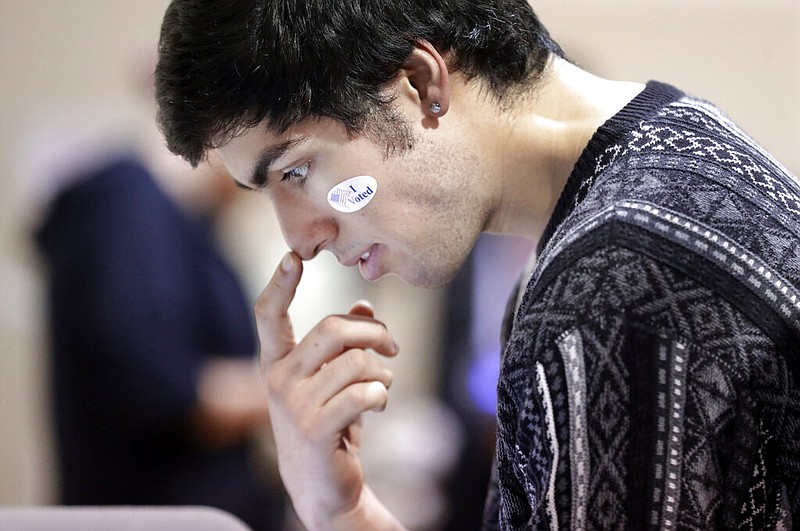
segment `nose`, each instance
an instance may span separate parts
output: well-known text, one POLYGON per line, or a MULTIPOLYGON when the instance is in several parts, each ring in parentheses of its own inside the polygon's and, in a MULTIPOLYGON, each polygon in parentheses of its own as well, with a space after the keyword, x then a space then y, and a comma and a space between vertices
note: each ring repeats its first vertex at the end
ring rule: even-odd
POLYGON ((338 233, 338 225, 333 217, 325 216, 314 216, 310 210, 299 209, 288 216, 279 216, 279 221, 284 239, 289 247, 293 251, 303 260, 309 260, 315 257, 320 251, 325 249, 332 244, 338 233))

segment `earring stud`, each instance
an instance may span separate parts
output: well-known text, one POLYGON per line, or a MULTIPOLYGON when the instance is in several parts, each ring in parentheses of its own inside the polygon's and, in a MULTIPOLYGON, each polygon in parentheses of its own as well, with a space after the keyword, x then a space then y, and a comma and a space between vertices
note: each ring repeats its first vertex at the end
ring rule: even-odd
POLYGON ((440 113, 441 111, 441 106, 439 102, 435 101, 431 103, 430 108, 431 112, 436 115, 440 113))

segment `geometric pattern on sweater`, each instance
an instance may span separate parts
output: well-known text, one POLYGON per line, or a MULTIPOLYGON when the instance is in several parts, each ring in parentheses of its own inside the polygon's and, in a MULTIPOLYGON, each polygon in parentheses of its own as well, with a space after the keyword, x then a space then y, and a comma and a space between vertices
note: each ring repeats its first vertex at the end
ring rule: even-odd
MULTIPOLYGON (((784 211, 796 219, 800 214, 800 190, 795 182, 776 179, 775 175, 789 175, 788 171, 768 153, 745 135, 722 113, 714 105, 690 98, 684 98, 662 109, 651 123, 641 124, 639 129, 632 131, 630 140, 625 144, 617 144, 608 147, 595 163, 595 176, 599 175, 619 157, 623 157, 631 153, 673 153, 681 156, 681 163, 685 164, 687 158, 692 157, 719 165, 748 181, 752 186, 769 197, 784 211)), ((591 187, 594 178, 581 182, 581 188, 585 190, 591 187)))
MULTIPOLYGON (((746 247, 713 228, 701 225, 683 214, 649 203, 634 201, 622 201, 572 227, 569 236, 561 239, 542 262, 543 269, 565 248, 596 228, 598 224, 607 223, 616 218, 680 245, 688 252, 701 256, 736 279, 756 296, 777 307, 784 318, 794 329, 800 331, 800 292, 796 267, 789 267, 793 277, 790 281, 759 256, 759 252, 752 252, 746 247)), ((787 259, 799 256, 800 241, 791 237, 774 234, 767 240, 771 246, 782 248, 778 258, 788 267, 800 262, 787 259)), ((745 221, 740 214, 748 210, 732 210, 733 216, 728 217, 727 222, 738 226, 745 221)), ((761 238, 755 238, 751 245, 759 247, 761 238)))
POLYGON ((787 420, 800 421, 800 399, 786 364, 775 353, 774 343, 742 313, 709 290, 666 265, 627 249, 607 246, 569 266, 568 273, 557 276, 531 306, 520 312, 515 330, 537 329, 537 334, 512 333, 504 362, 500 388, 524 387, 521 403, 508 395, 498 413, 498 429, 516 431, 516 438, 500 438, 506 451, 498 453, 498 468, 517 472, 500 477, 500 491, 518 501, 498 516, 500 529, 707 529, 722 528, 767 529, 777 527, 787 490, 797 489, 797 451, 792 459, 796 466, 781 473, 776 442, 798 434, 780 433, 787 420), (578 415, 570 405, 568 349, 553 349, 571 337, 585 368, 585 412, 578 415), (546 415, 541 386, 536 385, 535 367, 543 367, 554 414, 546 415), (573 453, 571 443, 582 429, 587 433, 585 451, 573 453), (553 425, 559 445, 548 446, 546 433, 553 425), (762 478, 781 477, 767 488, 762 478), (504 457, 512 457, 516 466, 504 467, 504 457), (553 479, 552 462, 560 463, 553 479), (785 402, 793 392, 794 406, 785 402), (540 353, 534 360, 523 354, 540 353), (685 343, 681 332, 693 340, 685 343))
MULTIPOLYGON (((686 250, 714 261, 724 260, 738 252, 738 259, 716 264, 731 273, 742 275, 742 268, 752 270, 748 262, 766 260, 754 273, 749 283, 771 301, 777 297, 770 289, 784 295, 794 290, 794 300, 785 301, 781 311, 786 319, 795 319, 794 328, 799 331, 797 313, 800 303, 796 295, 800 285, 800 185, 790 173, 734 125, 718 110, 707 103, 684 97, 660 109, 655 116, 638 124, 625 140, 606 147, 593 161, 594 171, 581 181, 573 198, 573 213, 558 229, 575 240, 574 228, 577 223, 592 224, 582 218, 600 216, 597 206, 612 205, 641 210, 633 218, 648 220, 661 215, 661 225, 676 223, 669 216, 680 218, 686 229, 683 235, 678 227, 671 239, 690 238, 696 247, 687 246, 686 250), (604 180, 603 186, 593 186, 597 180, 604 180), (695 233, 701 225, 705 229, 703 234, 695 233), (720 248, 719 242, 724 240, 726 247, 720 248)), ((563 238, 551 238, 560 247, 564 246, 563 238)), ((555 253, 542 253, 547 257, 555 253)))
POLYGON ((498 437, 495 473, 487 502, 485 528, 516 529, 792 529, 792 521, 800 521, 800 367, 800 188, 790 174, 711 105, 686 97, 671 87, 652 83, 628 107, 598 130, 573 171, 539 247, 540 259, 529 282, 523 282, 524 294, 506 343, 498 392, 498 437), (555 432, 555 444, 549 443, 548 432, 555 432))

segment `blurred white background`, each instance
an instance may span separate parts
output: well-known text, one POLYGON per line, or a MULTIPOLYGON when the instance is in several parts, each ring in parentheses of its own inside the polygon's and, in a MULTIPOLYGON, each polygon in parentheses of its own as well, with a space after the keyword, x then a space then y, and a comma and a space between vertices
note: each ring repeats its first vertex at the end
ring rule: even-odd
MULTIPOLYGON (((106 123, 125 124, 135 130, 152 128, 153 107, 132 89, 152 60, 166 0, 1 0, 0 5, 0 505, 53 503, 54 457, 46 390, 46 331, 43 316, 44 289, 30 235, 37 216, 40 173, 53 164, 60 142, 106 123)), ((544 0, 533 2, 538 14, 571 56, 601 76, 641 81, 660 79, 716 103, 795 173, 800 172, 800 5, 796 0, 674 0, 657 2, 653 0, 544 0)), ((299 333, 327 313, 344 310, 355 298, 368 295, 402 346, 391 400, 424 398, 435 392, 442 292, 410 289, 394 278, 367 287, 353 271, 343 271, 329 255, 311 266, 294 311, 299 333), (317 298, 322 284, 331 285, 331 274, 339 289, 324 300, 317 298)), ((265 198, 247 196, 225 227, 228 247, 253 299, 284 250, 265 198)))

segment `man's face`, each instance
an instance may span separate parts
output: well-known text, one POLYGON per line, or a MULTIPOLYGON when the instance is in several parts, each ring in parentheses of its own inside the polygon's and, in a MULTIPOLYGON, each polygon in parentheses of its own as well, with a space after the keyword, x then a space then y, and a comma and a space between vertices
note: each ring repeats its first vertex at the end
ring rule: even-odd
POLYGON ((455 134, 446 134, 441 128, 428 130, 418 126, 416 147, 386 159, 384 146, 364 137, 350 138, 341 124, 328 118, 301 123, 280 136, 269 132, 266 127, 256 126, 219 149, 220 156, 235 179, 246 187, 257 187, 251 176, 260 174, 266 183, 264 190, 272 200, 286 243, 304 260, 312 259, 320 250, 331 251, 344 266, 358 266, 363 278, 372 281, 392 272, 415 286, 437 287, 451 279, 465 260, 484 226, 488 215, 488 201, 480 163, 455 134), (372 200, 356 212, 339 212, 328 203, 328 192, 336 185, 350 178, 364 175, 373 176, 377 183, 372 200))

